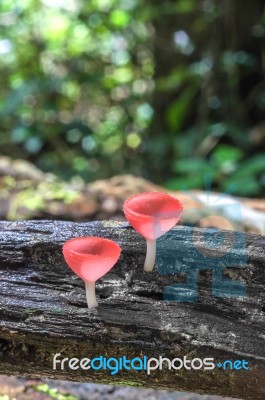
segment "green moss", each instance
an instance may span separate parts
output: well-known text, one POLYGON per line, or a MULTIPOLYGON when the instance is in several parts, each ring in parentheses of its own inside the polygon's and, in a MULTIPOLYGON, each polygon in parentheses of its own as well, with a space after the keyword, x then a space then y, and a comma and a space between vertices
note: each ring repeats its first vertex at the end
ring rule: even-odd
POLYGON ((120 380, 119 382, 115 382, 115 385, 119 386, 134 387, 143 387, 143 385, 136 381, 128 380, 120 380))
MULTIPOLYGON (((20 214, 19 210, 22 208, 31 211, 41 211, 47 209, 47 203, 54 201, 62 202, 65 204, 70 204, 80 196, 77 190, 72 189, 66 184, 58 182, 40 182, 37 186, 33 186, 31 181, 23 181, 17 183, 16 189, 19 190, 11 199, 10 206, 7 218, 10 220, 14 220, 20 218, 20 214)), ((12 181, 8 182, 9 185, 12 185, 12 181)), ((25 211, 23 211, 23 217, 25 217, 25 211)))
POLYGON ((69 188, 69 186, 63 183, 59 182, 42 182, 38 185, 37 189, 38 193, 42 194, 46 200, 53 200, 62 201, 66 204, 70 204, 73 201, 79 197, 79 192, 76 190, 69 188))
MULTIPOLYGON (((13 177, 9 176, 4 176, 3 179, 3 183, 5 187, 11 189, 16 187, 17 183, 17 182, 13 177)), ((0 399, 1 400, 1 397, 0 399)))
POLYGON ((9 220, 13 220, 18 218, 19 214, 18 209, 21 207, 25 208, 29 210, 40 210, 44 209, 45 205, 45 203, 41 195, 38 193, 32 188, 29 188, 16 194, 12 200, 11 199, 9 211, 7 216, 9 220))
POLYGON ((57 400, 78 400, 78 398, 76 396, 72 395, 66 395, 59 393, 57 389, 50 388, 48 384, 42 384, 35 386, 35 390, 41 392, 48 394, 51 397, 57 400))

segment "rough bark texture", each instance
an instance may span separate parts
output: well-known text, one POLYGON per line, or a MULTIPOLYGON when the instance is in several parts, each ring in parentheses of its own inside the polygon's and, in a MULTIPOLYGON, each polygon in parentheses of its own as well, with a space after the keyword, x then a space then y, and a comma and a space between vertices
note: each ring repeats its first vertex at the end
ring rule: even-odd
MULTIPOLYGON (((0 373, 28 377, 46 377, 59 379, 128 385, 204 393, 248 399, 263 399, 265 392, 265 306, 264 237, 250 234, 245 235, 249 264, 244 268, 226 268, 225 276, 245 281, 247 289, 247 296, 234 298, 213 297, 211 293, 211 273, 205 269, 199 272, 199 301, 187 303, 163 301, 163 288, 181 280, 178 274, 162 275, 156 271, 150 274, 142 273, 145 253, 145 241, 125 223, 107 222, 78 223, 53 221, 16 222, 0 222, 0 373), (214 357, 216 361, 244 359, 249 362, 249 371, 232 371, 216 368, 212 371, 156 370, 149 376, 143 371, 124 371, 112 376, 109 371, 53 370, 52 363, 54 353, 59 353, 66 357, 90 358, 102 355, 106 357, 119 357, 125 355, 129 358, 146 356, 153 357, 165 356, 171 359, 186 356, 191 359, 197 357, 214 357), (61 250, 63 242, 75 236, 100 236, 116 240, 122 247, 122 255, 117 265, 97 283, 98 310, 87 310, 84 285, 65 264, 61 250)), ((167 246, 175 246, 176 251, 187 253, 187 263, 195 245, 205 255, 205 245, 202 241, 203 229, 192 229, 185 227, 177 227, 178 236, 174 230, 162 250, 166 252, 170 250, 167 246)), ((217 253, 226 252, 233 240, 233 232, 227 231, 217 253)))

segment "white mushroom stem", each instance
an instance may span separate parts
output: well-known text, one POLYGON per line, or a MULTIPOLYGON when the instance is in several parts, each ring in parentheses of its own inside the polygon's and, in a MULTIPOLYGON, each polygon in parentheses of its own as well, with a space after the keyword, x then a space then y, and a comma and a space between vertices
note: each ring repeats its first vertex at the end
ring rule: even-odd
POLYGON ((147 247, 146 257, 144 267, 144 271, 147 272, 151 272, 153 269, 155 264, 156 254, 156 240, 146 239, 147 247))
POLYGON ((86 293, 87 303, 88 304, 88 308, 94 308, 98 306, 97 299, 96 301, 95 288, 95 282, 85 282, 86 293))

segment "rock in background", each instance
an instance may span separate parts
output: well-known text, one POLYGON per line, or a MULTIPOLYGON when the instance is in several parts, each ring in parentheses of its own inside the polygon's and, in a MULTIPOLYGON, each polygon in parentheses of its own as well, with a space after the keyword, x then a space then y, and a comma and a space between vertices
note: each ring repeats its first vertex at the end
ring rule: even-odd
MULTIPOLYGON (((158 186, 142 178, 129 175, 116 176, 110 179, 102 180, 87 184, 78 176, 69 182, 60 181, 55 175, 38 170, 33 164, 23 160, 14 160, 0 155, 0 219, 14 220, 23 219, 48 219, 69 220, 81 222, 86 221, 110 219, 124 220, 122 209, 125 199, 134 194, 146 191, 167 191, 162 187, 158 186)), ((202 227, 215 227, 225 229, 233 229, 265 234, 265 201, 258 199, 237 198, 232 196, 213 192, 209 193, 202 191, 188 191, 168 192, 176 196, 182 203, 184 207, 183 219, 179 222, 184 225, 190 225, 202 227), (235 215, 228 212, 227 205, 238 203, 242 210, 242 218, 238 219, 235 215)))

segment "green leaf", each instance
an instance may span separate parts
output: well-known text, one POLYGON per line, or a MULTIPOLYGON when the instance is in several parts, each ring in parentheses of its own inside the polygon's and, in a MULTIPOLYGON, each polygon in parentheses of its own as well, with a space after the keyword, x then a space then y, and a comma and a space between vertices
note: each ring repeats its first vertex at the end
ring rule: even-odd
POLYGON ((222 190, 229 193, 229 189, 233 186, 234 191, 236 195, 243 196, 249 196, 258 195, 260 192, 261 188, 260 184, 256 178, 252 176, 246 177, 236 177, 234 176, 229 179, 225 180, 222 186, 222 190))
POLYGON ((254 175, 256 175, 265 171, 265 154, 259 154, 261 155, 256 155, 242 163, 241 164, 238 170, 235 175, 236 178, 242 178, 254 175))
POLYGON ((173 164, 173 169, 175 172, 182 173, 199 172, 203 174, 204 173, 213 173, 213 175, 216 171, 216 169, 204 159, 194 158, 190 158, 188 159, 184 159, 175 161, 173 164))
POLYGON ((190 79, 190 74, 188 70, 184 68, 176 68, 171 71, 169 75, 159 78, 156 82, 156 86, 157 90, 162 91, 167 91, 172 89, 176 89, 182 85, 189 77, 190 79))
POLYGON ((130 15, 126 12, 122 10, 115 10, 111 12, 110 16, 110 20, 112 24, 116 26, 121 28, 126 26, 128 23, 130 19, 130 15))
POLYGON ((204 186, 204 179, 203 175, 199 174, 195 175, 193 175, 189 177, 178 177, 167 180, 163 185, 165 188, 173 190, 179 190, 196 189, 200 188, 204 186))
POLYGON ((196 88, 195 85, 191 85, 193 86, 187 88, 182 95, 169 106, 166 112, 166 116, 167 120, 169 126, 171 130, 177 131, 181 128, 182 124, 189 109, 192 105, 192 102, 194 98, 194 96, 197 90, 197 86, 196 88))
POLYGON ((212 159, 219 164, 221 164, 227 161, 235 161, 240 160, 243 156, 244 154, 242 150, 234 146, 232 146, 224 144, 221 144, 216 147, 212 153, 212 159))
POLYGON ((179 0, 176 5, 176 11, 181 14, 182 12, 183 14, 193 12, 196 8, 196 2, 193 0, 179 0))

